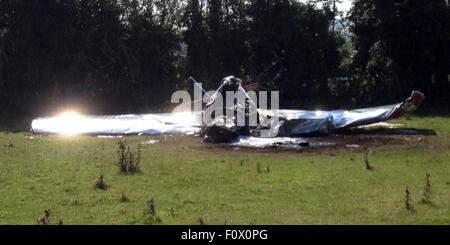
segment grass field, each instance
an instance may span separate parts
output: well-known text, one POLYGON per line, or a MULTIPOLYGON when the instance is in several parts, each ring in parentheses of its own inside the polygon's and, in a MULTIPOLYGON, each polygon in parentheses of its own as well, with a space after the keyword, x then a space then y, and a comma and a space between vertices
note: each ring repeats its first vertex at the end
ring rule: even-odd
MULTIPOLYGON (((437 136, 394 136, 382 135, 378 137, 394 140, 370 146, 368 160, 373 170, 366 169, 364 148, 330 147, 314 150, 236 149, 232 147, 203 143, 200 138, 189 136, 138 136, 119 138, 101 138, 85 136, 34 136, 27 132, 0 131, 0 224, 37 224, 37 218, 44 217, 44 210, 51 209, 49 224, 56 224, 61 220, 66 224, 198 224, 202 221, 209 224, 450 224, 450 117, 413 117, 392 121, 404 124, 405 128, 431 129, 436 131, 437 136), (120 174, 118 164, 118 142, 122 140, 133 148, 151 139, 159 141, 154 144, 142 144, 140 172, 133 175, 120 174), (99 175, 103 175, 107 187, 104 191, 95 186, 99 175), (404 189, 409 186, 411 210, 406 209, 406 194, 404 189), (430 174, 430 191, 425 193, 426 173, 430 174), (154 205, 153 214, 149 203, 152 198, 154 205)), ((348 137, 362 138, 366 136, 359 134, 348 137)))

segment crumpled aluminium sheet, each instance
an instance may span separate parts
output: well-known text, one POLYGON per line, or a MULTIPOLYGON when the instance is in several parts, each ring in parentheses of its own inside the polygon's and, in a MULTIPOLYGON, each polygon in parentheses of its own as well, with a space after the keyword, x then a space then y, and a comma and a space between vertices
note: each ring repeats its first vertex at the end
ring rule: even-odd
POLYGON ((34 134, 72 134, 95 135, 131 135, 154 134, 175 134, 179 133, 186 134, 193 134, 199 130, 199 123, 195 114, 190 113, 171 113, 149 114, 137 114, 106 116, 90 116, 64 115, 53 117, 38 118, 32 121, 31 129, 34 134))
MULTIPOLYGON (((130 115, 104 116, 77 116, 75 115, 38 118, 32 121, 31 130, 34 134, 76 134, 99 135, 130 135, 153 134, 173 134, 177 133, 186 134, 193 134, 199 131, 201 126, 201 113, 196 114, 188 112, 181 113, 170 113, 130 115)), ((413 91, 412 96, 402 102, 397 104, 368 108, 352 110, 316 111, 294 110, 278 110, 279 123, 273 127, 273 136, 282 137, 287 137, 305 135, 319 133, 327 134, 332 132, 337 129, 371 124, 392 119, 399 116, 403 113, 412 111, 419 107, 424 98, 423 94, 417 91, 413 91)), ((263 114, 272 115, 273 111, 262 111, 263 114)))
MULTIPOLYGON (((313 134, 328 134, 338 129, 359 126, 372 124, 396 118, 404 113, 413 111, 418 108, 424 99, 424 95, 418 91, 413 91, 411 96, 403 102, 391 105, 351 110, 316 111, 294 110, 278 110, 279 124, 271 130, 274 130, 271 134, 280 137, 299 136, 313 134)), ((272 111, 264 111, 263 114, 274 115, 272 111)))
POLYGON ((281 137, 265 138, 249 136, 239 136, 235 141, 231 143, 232 146, 241 147, 247 147, 262 148, 283 146, 292 148, 295 147, 300 146, 304 143, 308 143, 307 146, 309 146, 309 144, 304 138, 296 137, 295 138, 291 137, 281 137))

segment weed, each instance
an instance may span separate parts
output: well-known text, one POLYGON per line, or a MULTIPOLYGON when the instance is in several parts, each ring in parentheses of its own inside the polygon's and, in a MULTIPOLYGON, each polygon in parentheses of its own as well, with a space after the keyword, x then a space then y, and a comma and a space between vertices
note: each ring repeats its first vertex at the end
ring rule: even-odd
POLYGON ((206 225, 202 218, 199 218, 198 221, 199 225, 206 225))
POLYGON ((156 214, 156 210, 154 202, 154 200, 153 198, 147 202, 148 204, 148 209, 146 212, 146 219, 145 223, 150 224, 157 224, 162 223, 162 219, 158 216, 156 214))
POLYGON ((109 187, 105 184, 104 180, 104 176, 102 175, 103 174, 99 175, 95 184, 95 187, 102 190, 105 190, 109 187))
POLYGON ((428 173, 426 173, 426 185, 423 194, 422 203, 429 204, 431 204, 431 199, 430 201, 431 193, 431 189, 430 176, 432 176, 428 173))
POLYGON ((428 173, 426 173, 426 185, 424 195, 427 195, 425 196, 429 197, 431 193, 431 189, 430 176, 432 176, 428 173))
POLYGON ((144 223, 147 224, 151 225, 156 224, 160 224, 162 223, 162 219, 158 216, 155 216, 147 215, 145 220, 144 223))
POLYGON ((117 144, 119 144, 119 148, 118 153, 119 157, 118 166, 119 164, 120 173, 127 174, 134 174, 140 171, 140 166, 139 166, 141 158, 141 144, 139 144, 138 149, 134 151, 124 141, 121 141, 117 144), (137 152, 137 157, 136 155, 137 152))
POLYGON ((40 225, 48 225, 50 222, 50 216, 52 212, 51 209, 46 209, 48 210, 44 210, 45 215, 41 218, 39 218, 37 219, 37 223, 40 225))
POLYGON ((411 119, 411 113, 405 113, 404 116, 406 119, 406 120, 410 121, 411 119))
POLYGON ((365 161, 366 169, 369 170, 373 170, 373 168, 370 164, 368 157, 370 151, 369 148, 366 148, 365 155, 365 161))
POLYGON ((151 216, 155 216, 156 214, 155 206, 154 203, 154 199, 152 198, 149 202, 148 200, 149 209, 149 213, 151 216))
POLYGON ((123 193, 121 193, 120 202, 128 202, 129 200, 129 198, 123 193))
POLYGON ((408 188, 408 185, 405 190, 406 195, 405 200, 405 206, 408 211, 414 211, 414 210, 411 203, 411 197, 410 192, 408 188))
POLYGON ((79 200, 76 199, 72 201, 72 205, 74 206, 78 206, 82 204, 81 203, 79 200))

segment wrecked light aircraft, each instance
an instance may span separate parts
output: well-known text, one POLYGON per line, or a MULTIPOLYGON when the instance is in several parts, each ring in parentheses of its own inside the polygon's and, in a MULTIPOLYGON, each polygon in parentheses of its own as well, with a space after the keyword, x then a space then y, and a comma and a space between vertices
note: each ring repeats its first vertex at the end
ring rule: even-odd
POLYGON ((418 108, 424 99, 424 95, 418 91, 413 91, 410 97, 402 102, 395 104, 361 109, 347 110, 317 111, 272 109, 270 110, 257 108, 255 112, 249 112, 248 108, 256 104, 248 95, 242 85, 241 80, 229 75, 222 80, 220 87, 210 96, 203 110, 197 111, 149 114, 137 114, 102 116, 84 116, 73 113, 68 113, 53 117, 46 117, 34 119, 31 125, 31 131, 35 134, 56 134, 107 135, 135 135, 158 134, 185 134, 190 135, 197 134, 203 136, 206 142, 221 143, 233 143, 239 136, 268 137, 295 137, 316 134, 330 134, 339 129, 371 124, 396 118, 407 112, 411 112, 418 108), (212 115, 211 122, 206 125, 203 120, 204 115, 217 99, 228 91, 236 92, 240 91, 248 98, 242 102, 236 102, 229 106, 223 106, 224 111, 235 111, 240 108, 245 114, 234 113, 216 116, 212 115), (257 115, 257 126, 249 126, 247 122, 252 113, 257 115), (260 124, 267 119, 277 117, 270 126, 260 124), (247 123, 243 126, 238 124, 239 115, 247 123))

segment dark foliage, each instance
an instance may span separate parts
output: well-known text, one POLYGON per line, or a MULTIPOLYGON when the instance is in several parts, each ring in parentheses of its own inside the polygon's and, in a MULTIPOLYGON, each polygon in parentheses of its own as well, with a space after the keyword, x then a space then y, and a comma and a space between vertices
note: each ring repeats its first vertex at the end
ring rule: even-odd
POLYGON ((370 0, 356 0, 348 18, 341 18, 333 0, 312 1, 324 3, 322 8, 289 0, 191 0, 187 1, 87 0, 0 0, 0 115, 17 117, 53 114, 72 107, 86 113, 133 113, 168 110, 171 92, 180 89, 190 90, 192 86, 187 79, 191 74, 208 89, 216 88, 221 78, 230 74, 243 78, 248 83, 259 81, 261 90, 275 89, 280 91, 282 107, 324 108, 341 106, 374 105, 395 101, 408 95, 412 89, 422 90, 430 99, 425 106, 448 108, 449 81, 448 52, 449 35, 448 30, 448 3, 442 0, 392 1, 370 0))
POLYGON ((359 85, 358 89, 366 96, 369 102, 376 100, 383 102, 391 102, 402 97, 413 89, 421 90, 429 98, 426 102, 429 106, 433 105, 440 109, 448 107, 449 101, 446 97, 449 93, 449 45, 450 40, 449 29, 449 14, 448 1, 442 0, 397 0, 393 1, 373 0, 356 0, 349 16, 356 54, 353 59, 353 68, 356 80, 359 85))

